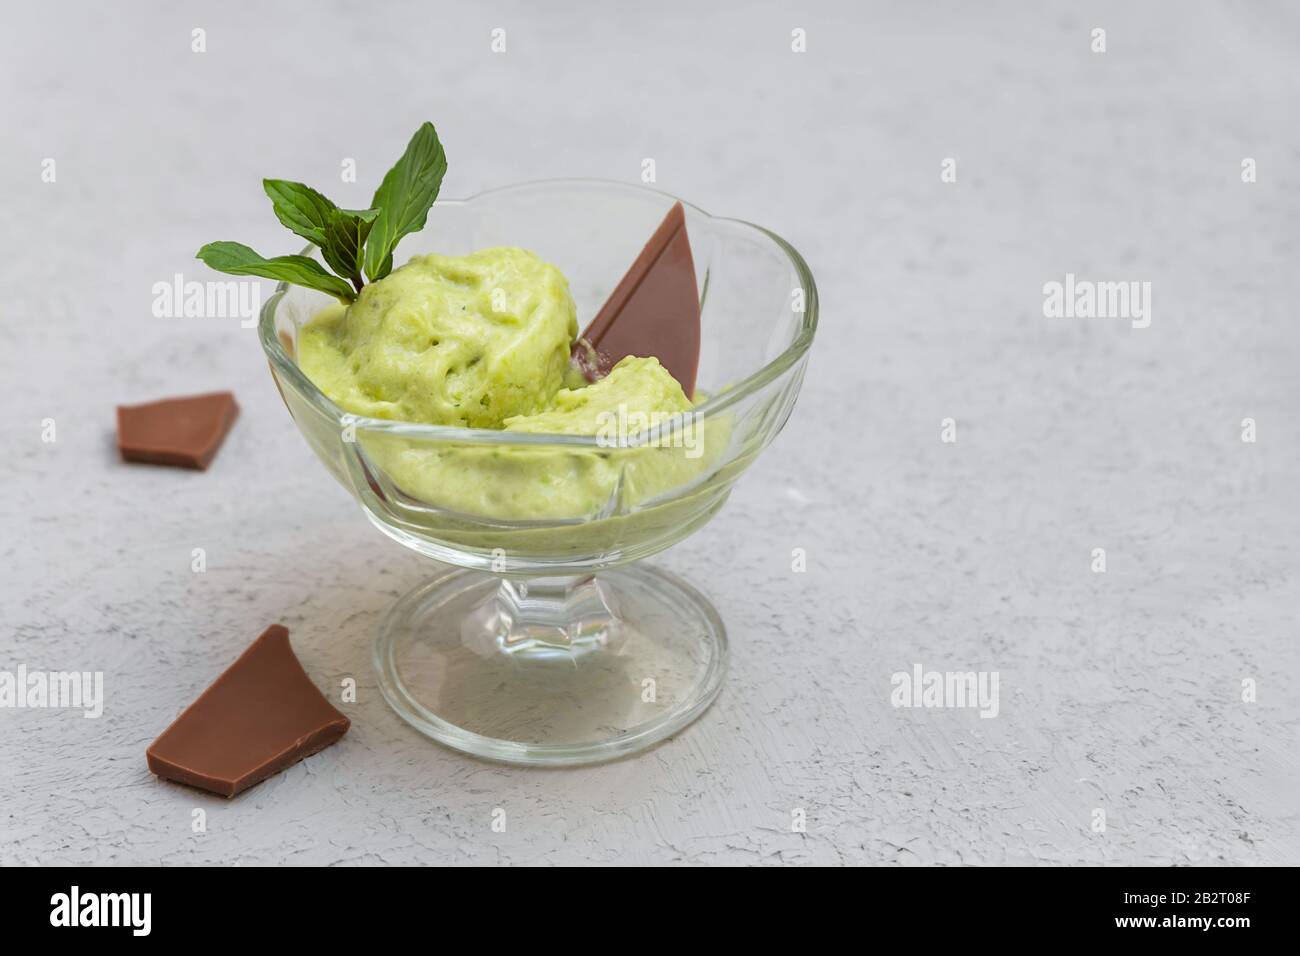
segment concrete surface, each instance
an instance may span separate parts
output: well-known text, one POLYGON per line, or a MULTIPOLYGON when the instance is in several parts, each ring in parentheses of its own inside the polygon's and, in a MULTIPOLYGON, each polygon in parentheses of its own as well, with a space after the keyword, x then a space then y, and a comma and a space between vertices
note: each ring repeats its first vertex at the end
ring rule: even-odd
POLYGON ((0 863, 1229 863, 1298 863, 1300 456, 1295 302, 1300 11, 1286 4, 999 5, 829 4, 636 6, 495 4, 376 6, 43 3, 10 8, 1 37, 0 373, 5 454, 0 463, 0 668, 104 671, 106 707, 97 721, 66 710, 0 709, 0 863), (360 206, 419 120, 431 118, 454 155, 446 196, 530 178, 582 175, 634 180, 653 156, 660 188, 782 232, 808 256, 825 306, 804 395, 787 429, 712 525, 657 560, 712 595, 735 641, 724 695, 698 724, 642 758, 562 773, 502 768, 442 750, 399 722, 376 695, 367 657, 378 614, 433 569, 375 532, 311 457, 278 400, 253 333, 234 319, 161 319, 150 313, 155 281, 212 278, 191 257, 202 242, 231 237, 272 252, 290 250, 257 185, 268 173, 328 185, 341 204, 360 206), (345 741, 229 803, 152 778, 144 747, 269 621, 287 623, 309 674, 326 690, 355 675, 361 694, 345 741), (123 466, 112 449, 113 405, 229 386, 244 413, 210 473, 123 466), (1044 317, 1043 286, 1066 275, 1152 283, 1151 321, 1044 317), (999 713, 891 706, 892 675, 913 668, 998 673, 999 713), (358 161, 358 184, 338 182, 346 157, 358 161), (1106 29, 1106 53, 1090 50, 1092 28, 1106 29), (944 158, 957 160, 957 182, 940 181, 944 158), (206 29, 206 53, 192 52, 192 28, 206 29), (506 29, 506 53, 490 51, 495 27, 506 29), (193 548, 206 550, 207 572, 191 571, 193 548), (806 30, 806 53, 791 51, 793 29, 806 30), (957 442, 941 441, 942 419, 954 419, 957 442))

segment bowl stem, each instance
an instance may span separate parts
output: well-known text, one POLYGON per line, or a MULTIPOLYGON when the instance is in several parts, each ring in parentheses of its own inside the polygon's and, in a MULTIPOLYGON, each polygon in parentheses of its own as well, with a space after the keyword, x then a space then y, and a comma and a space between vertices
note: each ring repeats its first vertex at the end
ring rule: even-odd
POLYGON ((480 645, 483 653, 502 652, 523 656, 564 654, 572 656, 595 650, 616 650, 622 636, 616 597, 596 576, 585 575, 521 578, 502 578, 498 587, 476 606, 462 622, 462 637, 467 645, 480 645))

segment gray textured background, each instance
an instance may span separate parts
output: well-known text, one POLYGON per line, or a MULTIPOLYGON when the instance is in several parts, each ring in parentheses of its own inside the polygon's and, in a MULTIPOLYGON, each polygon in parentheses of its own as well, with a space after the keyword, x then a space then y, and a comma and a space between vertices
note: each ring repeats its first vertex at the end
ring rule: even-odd
POLYGON ((105 670, 108 710, 98 722, 68 712, 0 710, 0 862, 327 863, 477 862, 1298 863, 1300 453, 1295 302, 1300 16, 1294 5, 1110 4, 1070 7, 795 3, 769 7, 641 4, 610 20, 607 4, 445 6, 342 4, 44 4, 8 8, 0 36, 1 372, 0 667, 105 670), (367 652, 380 610, 433 569, 375 532, 311 457, 276 395, 254 335, 233 320, 153 318, 151 285, 176 273, 209 278, 191 257, 203 241, 235 237, 269 253, 291 249, 257 186, 263 174, 322 184, 344 205, 361 205, 414 127, 433 118, 451 155, 447 195, 552 175, 637 179, 642 157, 656 158, 660 188, 784 233, 807 255, 823 291, 823 321, 802 400, 785 432, 709 527, 658 559, 712 596, 734 637, 734 662, 720 702, 695 726, 643 757, 580 771, 509 770, 444 751, 398 721, 375 692, 367 652), (355 674, 362 694, 343 742, 229 803, 152 778, 144 747, 269 621, 285 622, 308 671, 324 688, 355 674), (228 386, 245 412, 208 474, 121 465, 112 450, 113 404, 228 386), (1065 274, 1153 282, 1153 324, 1043 318, 1041 286, 1065 274), (890 707, 890 675, 913 665, 1001 673, 1001 716, 890 707), (357 158, 359 184, 338 183, 341 158, 357 158), (1089 52, 1091 27, 1108 29, 1108 53, 1089 52), (939 421, 958 419, 958 443, 939 442, 939 421), (1107 548, 1108 573, 1089 572, 1092 548, 1107 548), (489 31, 506 28, 508 53, 490 53, 489 31), (958 158, 958 183, 939 182, 945 156, 958 158), (789 51, 792 28, 807 29, 808 53, 789 51), (1258 160, 1259 182, 1239 181, 1245 156, 1258 160), (206 548, 208 573, 190 572, 192 548, 206 548), (208 832, 191 833, 192 808, 208 810, 208 832), (808 572, 791 573, 791 549, 806 548, 808 572), (194 26, 207 29, 208 52, 190 52, 194 26), (1258 420, 1258 443, 1239 440, 1246 416, 1258 420), (41 443, 41 419, 57 420, 57 443, 41 443), (57 159, 57 183, 40 182, 43 158, 57 159), (1242 679, 1258 681, 1258 702, 1241 702, 1242 679), (807 833, 790 832, 793 809, 806 809, 807 833), (1089 829, 1093 808, 1106 809, 1107 832, 1089 829), (507 810, 507 832, 490 829, 495 807, 507 810))

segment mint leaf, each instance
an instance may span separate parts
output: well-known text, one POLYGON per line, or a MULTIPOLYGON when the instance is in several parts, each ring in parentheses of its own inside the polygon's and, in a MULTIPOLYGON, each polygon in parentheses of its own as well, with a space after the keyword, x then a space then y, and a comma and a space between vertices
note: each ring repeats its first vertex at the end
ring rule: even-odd
POLYGON ((341 210, 331 200, 305 184, 282 180, 263 179, 264 190, 271 199, 278 219, 295 233, 317 246, 321 251, 326 262, 337 274, 359 286, 362 275, 362 257, 364 245, 379 210, 341 210))
POLYGON ((322 291, 348 303, 354 300, 353 289, 341 278, 331 275, 315 260, 302 255, 290 255, 266 259, 247 246, 234 242, 222 241, 207 244, 200 249, 196 257, 217 271, 237 275, 249 275, 278 280, 322 291))
POLYGON ((335 209, 330 213, 325 224, 322 252, 329 266, 341 276, 352 281, 359 289, 361 281, 365 245, 378 213, 374 210, 352 211, 335 209))
POLYGON ((374 282, 391 272, 393 251, 401 237, 424 227, 429 209, 436 198, 447 167, 445 153, 432 124, 425 121, 411 139, 403 155, 385 176, 370 205, 380 210, 366 244, 364 260, 365 274, 374 282))
POLYGON ((325 233, 330 213, 337 211, 336 205, 322 194, 302 183, 273 179, 263 179, 263 189, 272 201, 275 214, 280 222, 296 234, 323 249, 325 245, 325 233))
POLYGON ((349 303, 363 287, 363 275, 374 281, 392 273, 394 249, 402 237, 425 227, 428 211, 437 197, 447 166, 444 150, 431 123, 425 121, 410 140, 402 157, 386 174, 368 210, 342 210, 324 195, 300 182, 264 178, 263 187, 280 222, 296 234, 319 248, 326 263, 338 275, 330 275, 316 260, 299 254, 265 259, 249 247, 233 242, 208 243, 197 256, 217 271, 277 279, 325 292, 349 303))

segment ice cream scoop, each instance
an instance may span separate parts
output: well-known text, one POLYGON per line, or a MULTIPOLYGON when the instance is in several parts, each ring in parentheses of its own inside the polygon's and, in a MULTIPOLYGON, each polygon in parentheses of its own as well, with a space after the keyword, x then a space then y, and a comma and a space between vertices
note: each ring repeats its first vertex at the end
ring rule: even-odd
POLYGON ((565 276, 555 267, 524 249, 499 247, 457 257, 431 254, 415 257, 381 281, 367 285, 349 307, 331 306, 304 328, 299 343, 300 365, 313 382, 344 410, 359 415, 428 424, 498 429, 506 418, 539 412, 561 386, 577 325, 575 308, 565 276))

